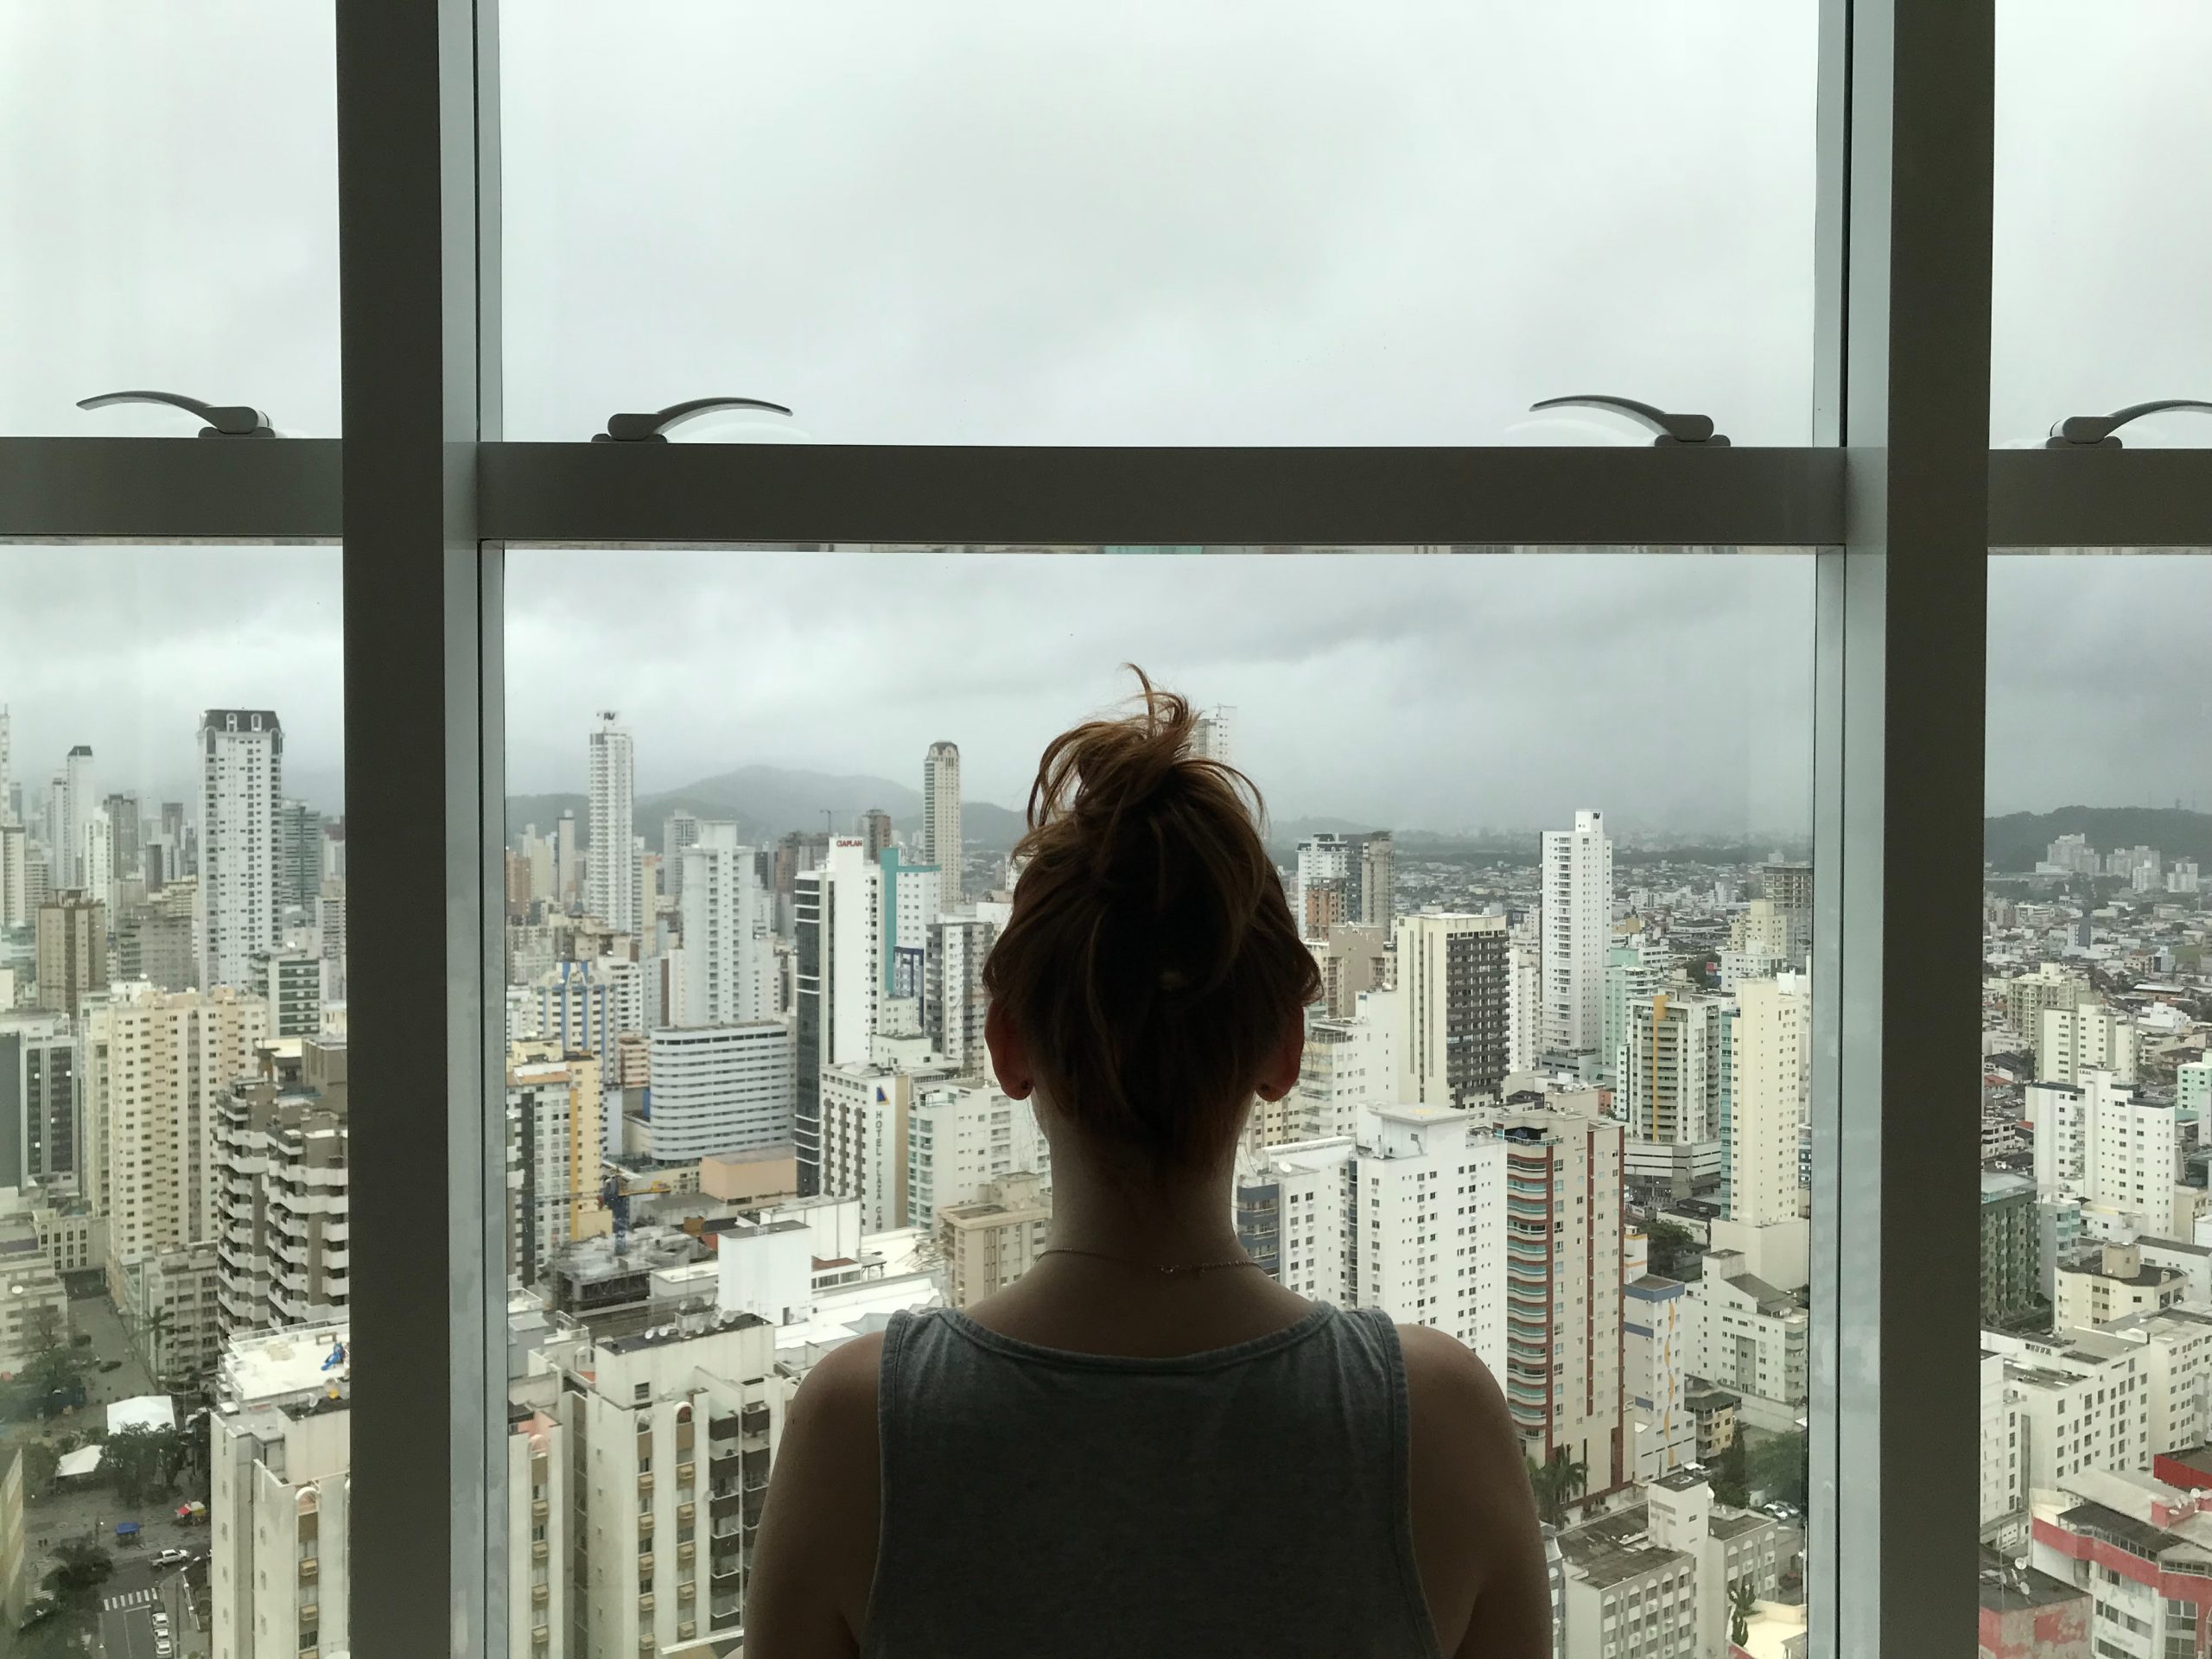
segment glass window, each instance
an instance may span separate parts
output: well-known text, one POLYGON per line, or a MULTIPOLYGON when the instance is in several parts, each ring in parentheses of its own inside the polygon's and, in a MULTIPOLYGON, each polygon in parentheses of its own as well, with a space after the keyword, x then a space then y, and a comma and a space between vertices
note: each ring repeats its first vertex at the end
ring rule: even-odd
MULTIPOLYGON (((1559 1522, 1580 1525, 1593 1500, 1702 1461, 1716 1501, 1733 1511, 1805 1502, 1809 1080, 1813 560, 1808 555, 1416 550, 1413 549, 510 548, 505 554, 509 1118, 521 1216, 515 1319, 603 1413, 656 1425, 690 1405, 706 1418, 710 1630, 735 1618, 781 1417, 746 1379, 787 1401, 808 1349, 779 1299, 762 1325, 731 1321, 687 1214, 770 1217, 796 1193, 840 1203, 784 1213, 854 1229, 859 1255, 823 1236, 810 1320, 834 1327, 906 1285, 915 1305, 978 1299, 1019 1274, 1025 1252, 956 1249, 949 1210, 994 1192, 1050 1211, 1052 1172, 1033 1116, 988 1077, 977 969, 1009 907, 1010 855, 1038 754, 1054 734, 1128 695, 1132 658, 1198 705, 1202 746, 1248 770, 1268 801, 1268 843, 1325 976, 1299 1092, 1256 1113, 1241 1154, 1240 1227, 1288 1281, 1344 1306, 1374 1300, 1466 1340, 1503 1382, 1559 1522), (1370 1201, 1368 1231, 1327 1220, 1332 1249, 1281 1262, 1277 1206, 1396 1182, 1408 1196, 1451 1174, 1480 1186, 1460 1294, 1433 1297, 1433 1233, 1370 1201), (1463 1105, 1455 1146, 1386 1156, 1376 1114, 1421 1101, 1463 1105), (1732 1446, 1700 1448, 1697 1421, 1724 1401, 1738 1414, 1732 1446), (1280 1148, 1318 1143, 1333 1185, 1280 1148), (1525 1159, 1502 1127, 1541 1137, 1573 1128, 1525 1159), (883 1159, 900 1135, 936 1156, 883 1159)), ((613 1650, 622 1609, 593 1599, 584 1651, 613 1650)), ((677 1582, 674 1552, 653 1556, 658 1590, 677 1582)), ((1801 1582, 1793 1554, 1761 1586, 1801 1582)))
POLYGON ((79 410, 79 399, 126 390, 157 390, 263 411, 282 433, 329 435, 340 429, 334 8, 330 0, 216 0, 184 9, 138 0, 71 0, 67 5, 10 5, 0 10, 0 434, 189 435, 202 424, 183 410, 142 404, 79 410))
MULTIPOLYGON (((66 1543, 98 1526, 105 1551, 124 1544, 190 1552, 207 1573, 215 1649, 249 1659, 260 1628, 313 1628, 322 1586, 346 1582, 346 1561, 322 1554, 323 1520, 346 1504, 349 1264, 346 815, 339 550, 328 547, 16 545, 0 553, 0 1298, 41 1312, 22 1332, 0 1332, 4 1418, 54 1430, 27 1464, 21 1527, 27 1591, 54 1589, 66 1543), (90 1428, 105 1428, 109 1481, 91 1493, 52 1456, 90 1428)), ((112 1605, 105 1639, 151 1649, 150 1603, 112 1605)), ((102 1621, 101 1596, 63 1587, 56 1618, 89 1640, 102 1621)))
MULTIPOLYGON (((2200 274, 2212 257, 2212 110, 2200 95, 2203 66, 2212 60, 2212 12, 2187 0, 2148 0, 2124 6, 2084 6, 2064 0, 2008 0, 1998 6, 1991 432, 1998 444, 2037 444, 2065 416, 2103 414, 2156 398, 2212 399, 2212 307, 2206 306, 2200 274)), ((2212 444, 2212 416, 2201 412, 2147 417, 2122 434, 2128 446, 2212 444)))
POLYGON ((2212 1091, 2200 1027, 2212 851, 2212 687, 2202 671, 2202 619, 2212 613, 2212 552, 1998 556, 1990 561, 1980 1220, 1982 1542, 2010 1559, 2026 1554, 2027 1503, 2055 1491, 2070 1507, 2117 1473, 2193 1485, 2190 1472, 2164 1461, 2212 1439, 2199 1407, 2203 1262, 2197 1244, 2207 1185, 2202 1127, 2212 1091), (2108 1401, 2109 1434, 2068 1445, 2064 1420, 2108 1401), (2136 1343, 2163 1351, 2138 1389, 2136 1343), (2056 1441, 2037 1426, 2058 1421, 2056 1441))
POLYGON ((794 417, 734 417, 723 435, 848 443, 1118 444, 1408 444, 1648 441, 1616 416, 1528 414, 1539 398, 1601 391, 1711 415, 1737 443, 1805 443, 1811 431, 1815 21, 1814 0, 1765 5, 1275 4, 1262 29, 1243 4, 1147 0, 1106 11, 982 0, 916 8, 880 0, 837 7, 575 3, 504 6, 501 19, 506 431, 516 438, 586 438, 614 414, 732 393, 790 405, 794 417))

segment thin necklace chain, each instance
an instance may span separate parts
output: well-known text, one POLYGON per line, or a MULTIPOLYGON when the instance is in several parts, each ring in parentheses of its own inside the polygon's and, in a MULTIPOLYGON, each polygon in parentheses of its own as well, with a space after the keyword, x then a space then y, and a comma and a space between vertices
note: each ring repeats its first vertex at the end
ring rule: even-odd
POLYGON ((1258 1268, 1260 1264, 1248 1257, 1218 1262, 1165 1265, 1073 1246, 1052 1246, 1039 1253, 1039 1256, 1061 1254, 1085 1256, 1153 1270, 1163 1274, 1190 1274, 1202 1275, 1205 1271, 1242 1268, 1258 1268))

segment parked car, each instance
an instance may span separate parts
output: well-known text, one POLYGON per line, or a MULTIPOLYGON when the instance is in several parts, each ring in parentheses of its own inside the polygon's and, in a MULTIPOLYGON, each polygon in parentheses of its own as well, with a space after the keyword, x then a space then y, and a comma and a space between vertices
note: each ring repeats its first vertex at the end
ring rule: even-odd
POLYGON ((154 1563, 157 1567, 184 1564, 191 1559, 190 1552, 181 1548, 172 1548, 164 1549, 158 1554, 154 1563))
POLYGON ((102 1373, 110 1373, 120 1368, 122 1362, 118 1359, 110 1359, 99 1362, 97 1370, 102 1373))

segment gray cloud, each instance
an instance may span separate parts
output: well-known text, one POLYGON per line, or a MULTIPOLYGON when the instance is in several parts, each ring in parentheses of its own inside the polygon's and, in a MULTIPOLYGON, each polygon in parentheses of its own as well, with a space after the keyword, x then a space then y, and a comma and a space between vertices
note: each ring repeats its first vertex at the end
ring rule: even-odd
MULTIPOLYGON (((822 442, 1619 442, 1599 424, 1523 421, 1538 395, 1607 388, 1713 412, 1740 442, 1802 442, 1810 433, 1814 4, 1126 4, 1103 13, 995 0, 768 8, 682 0, 627 7, 524 0, 505 7, 507 420, 512 435, 582 437, 611 411, 724 390, 785 397, 822 442)), ((1015 560, 515 554, 510 727, 518 787, 575 786, 590 709, 608 702, 632 713, 649 786, 759 759, 910 775, 931 737, 961 740, 976 792, 1014 801, 1045 734, 1119 692, 1112 665, 1128 657, 1242 714, 1242 747, 1282 809, 1446 825, 1544 819, 1594 798, 1622 816, 1722 828, 1802 820, 1811 606, 1803 560, 1015 560)), ((0 432, 169 431, 173 416, 70 407, 86 392, 144 384, 256 402, 303 435, 339 430, 332 11, 299 0, 79 0, 0 13, 0 432)), ((2212 243, 2212 105, 2199 95, 2212 12, 2183 0, 2107 8, 2010 0, 2001 9, 1993 428, 2001 442, 2031 438, 2059 414, 2212 388, 2212 316, 2197 291, 2212 243)), ((336 562, 327 550, 0 550, 0 696, 15 709, 18 776, 41 778, 72 741, 93 741, 110 779, 168 791, 188 784, 193 712, 226 701, 278 707, 301 779, 334 774, 340 728, 336 562)), ((1996 807, 2194 798, 2211 772, 2202 640, 2212 560, 2045 563, 1993 577, 1990 799, 1996 807)), ((2202 442, 2212 424, 2173 418, 2130 442, 2202 442)))

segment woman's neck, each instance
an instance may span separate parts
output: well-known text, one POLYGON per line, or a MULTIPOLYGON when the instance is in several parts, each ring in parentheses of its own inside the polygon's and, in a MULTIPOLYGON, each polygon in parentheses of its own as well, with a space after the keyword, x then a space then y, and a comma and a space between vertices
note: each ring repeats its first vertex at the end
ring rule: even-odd
POLYGON ((1102 1169, 1086 1159, 1055 1160, 1051 1244, 1162 1265, 1225 1261, 1243 1255, 1230 1211, 1230 1166, 1163 1177, 1102 1169))

